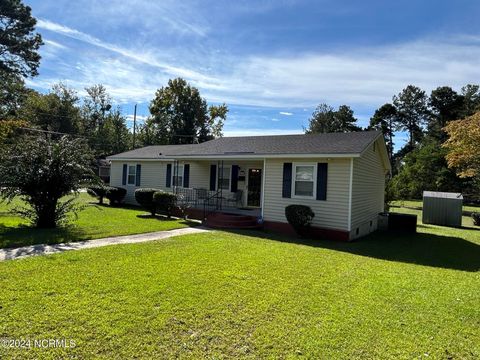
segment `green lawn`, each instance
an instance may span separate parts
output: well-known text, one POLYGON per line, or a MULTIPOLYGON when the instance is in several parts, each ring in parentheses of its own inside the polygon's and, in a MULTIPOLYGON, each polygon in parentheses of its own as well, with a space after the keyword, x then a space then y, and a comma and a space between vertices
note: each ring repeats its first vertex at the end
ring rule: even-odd
POLYGON ((79 197, 79 202, 88 206, 79 213, 79 217, 68 226, 56 229, 34 229, 28 226, 28 222, 19 217, 11 215, 8 211, 13 207, 20 205, 20 200, 8 205, 4 202, 0 204, 0 248, 22 246, 43 243, 57 243, 83 240, 114 236, 143 233, 155 231, 168 230, 185 227, 192 224, 179 220, 170 220, 160 217, 155 218, 143 217, 145 211, 132 207, 111 207, 107 205, 101 206, 96 205, 96 199, 83 192, 79 197))
POLYGON ((239 233, 216 232, 184 236, 150 243, 106 247, 0 263, 0 337, 29 339, 60 338, 74 339, 76 347, 69 349, 0 350, 0 358, 101 358, 105 359, 150 358, 242 358, 399 359, 427 358, 436 359, 480 359, 480 228, 465 224, 471 228, 451 229, 434 226, 419 226, 419 234, 408 236, 379 233, 353 243, 289 239, 259 232, 239 233))
MULTIPOLYGON (((396 200, 391 202, 391 205, 395 207, 409 207, 421 209, 423 205, 421 200, 396 200)), ((463 207, 463 211, 476 212, 480 212, 480 207, 476 206, 470 206, 464 205, 463 207)))

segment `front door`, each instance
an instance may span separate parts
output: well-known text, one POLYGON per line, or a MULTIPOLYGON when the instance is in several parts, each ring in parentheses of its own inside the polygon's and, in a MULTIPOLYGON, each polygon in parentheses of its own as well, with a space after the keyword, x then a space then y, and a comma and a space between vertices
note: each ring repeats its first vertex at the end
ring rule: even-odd
POLYGON ((247 206, 260 207, 261 200, 261 196, 262 170, 260 169, 249 169, 248 174, 248 187, 247 202, 247 206))

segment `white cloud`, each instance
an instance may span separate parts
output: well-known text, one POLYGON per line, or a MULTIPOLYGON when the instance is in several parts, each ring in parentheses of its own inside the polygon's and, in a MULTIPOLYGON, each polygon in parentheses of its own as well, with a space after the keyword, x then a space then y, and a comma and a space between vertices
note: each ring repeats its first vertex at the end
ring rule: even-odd
POLYGON ((280 120, 276 118, 272 118, 271 121, 274 122, 279 122, 280 120))
MULTIPOLYGON (((70 64, 70 71, 35 79, 30 82, 40 87, 66 78, 68 84, 79 89, 97 83, 105 84, 113 96, 120 102, 148 101, 153 98, 155 90, 166 84, 169 78, 181 76, 199 88, 208 101, 228 104, 288 108, 312 108, 324 101, 333 105, 348 104, 355 108, 369 109, 378 107, 409 84, 415 84, 428 92, 437 86, 448 85, 458 89, 465 84, 477 81, 480 77, 478 62, 480 55, 480 39, 476 37, 457 37, 438 39, 425 39, 396 45, 361 48, 349 47, 348 51, 329 51, 278 56, 237 56, 211 51, 210 55, 187 58, 176 57, 175 48, 160 51, 155 48, 131 49, 106 42, 83 32, 46 20, 40 19, 37 27, 81 41, 112 55, 104 54, 97 55, 74 53, 75 63, 70 64)), ((288 116, 294 114, 283 110, 280 115, 288 116)), ((63 67, 67 66, 64 58, 59 58, 63 67)), ((50 68, 55 69, 55 63, 50 68)))
POLYGON ((199 81, 205 82, 213 80, 213 79, 198 72, 188 69, 172 65, 161 61, 147 52, 141 51, 133 51, 101 40, 88 34, 79 31, 60 24, 55 23, 48 20, 38 19, 37 23, 37 27, 43 29, 72 38, 94 46, 108 50, 124 57, 152 67, 156 67, 161 69, 167 73, 174 76, 179 76, 199 81))

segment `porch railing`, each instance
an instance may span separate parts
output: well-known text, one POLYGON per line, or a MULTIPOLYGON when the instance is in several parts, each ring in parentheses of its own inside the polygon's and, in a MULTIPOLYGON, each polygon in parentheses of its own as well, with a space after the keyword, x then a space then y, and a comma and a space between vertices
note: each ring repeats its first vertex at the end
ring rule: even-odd
POLYGON ((221 210, 223 205, 223 196, 222 189, 215 191, 211 191, 206 189, 198 188, 191 188, 175 187, 174 192, 177 196, 177 202, 181 198, 182 202, 187 204, 191 207, 201 208, 203 206, 203 217, 205 220, 207 216, 218 210, 221 210))
POLYGON ((211 194, 204 200, 203 207, 204 205, 204 210, 203 219, 206 220, 209 215, 219 210, 221 210, 222 206, 222 191, 221 189, 211 194))

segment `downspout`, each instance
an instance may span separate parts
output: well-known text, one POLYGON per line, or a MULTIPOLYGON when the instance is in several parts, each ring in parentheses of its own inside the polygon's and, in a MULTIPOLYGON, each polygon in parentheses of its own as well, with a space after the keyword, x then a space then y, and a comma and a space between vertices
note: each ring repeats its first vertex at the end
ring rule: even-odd
POLYGON ((264 203, 265 191, 266 173, 266 158, 264 158, 263 161, 262 181, 261 198, 261 218, 263 222, 264 216, 264 203))
POLYGON ((348 229, 349 233, 352 229, 351 230, 352 222, 352 197, 353 191, 352 193, 353 185, 353 168, 354 160, 352 157, 350 160, 350 167, 349 186, 349 193, 348 212, 348 229))

